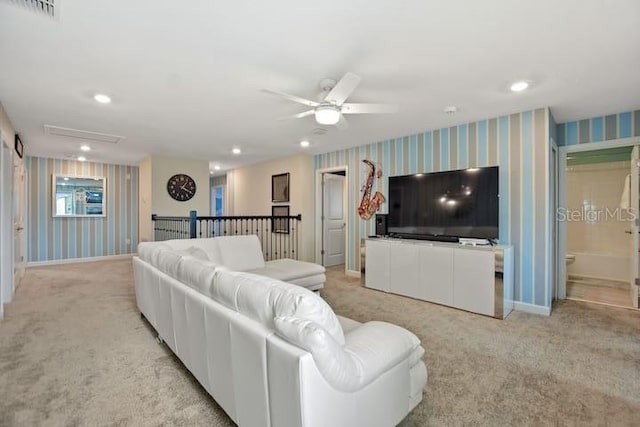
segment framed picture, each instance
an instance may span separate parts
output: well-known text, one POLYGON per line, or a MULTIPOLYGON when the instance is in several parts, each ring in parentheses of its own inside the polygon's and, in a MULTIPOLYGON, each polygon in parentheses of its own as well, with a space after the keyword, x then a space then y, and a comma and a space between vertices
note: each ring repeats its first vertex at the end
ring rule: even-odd
POLYGON ((289 234, 289 205, 285 206, 272 206, 272 232, 276 233, 280 233, 289 234))
POLYGON ((282 174, 272 175, 272 202, 274 203, 289 202, 289 173, 284 173, 282 174))
POLYGON ((15 134, 15 150, 19 157, 22 158, 23 158, 23 154, 24 148, 23 144, 18 134, 15 134))

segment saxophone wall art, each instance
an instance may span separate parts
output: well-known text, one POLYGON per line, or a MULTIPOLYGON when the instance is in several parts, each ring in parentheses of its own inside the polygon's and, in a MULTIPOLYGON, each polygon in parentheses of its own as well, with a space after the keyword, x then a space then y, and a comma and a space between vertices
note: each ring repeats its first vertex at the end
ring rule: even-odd
POLYGON ((370 169, 365 183, 362 188, 363 196, 360 204, 358 208, 358 214, 362 219, 367 220, 371 218, 375 212, 379 210, 382 203, 385 202, 385 196, 377 190, 373 196, 371 195, 374 179, 382 177, 382 168, 376 168, 374 163, 368 160, 362 160, 370 169))

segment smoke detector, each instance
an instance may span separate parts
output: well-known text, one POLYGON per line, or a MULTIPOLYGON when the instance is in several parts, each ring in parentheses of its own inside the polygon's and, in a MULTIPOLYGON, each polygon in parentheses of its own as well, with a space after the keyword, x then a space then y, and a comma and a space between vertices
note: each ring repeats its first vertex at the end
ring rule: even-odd
POLYGON ((443 111, 447 114, 449 114, 451 115, 456 113, 457 111, 457 107, 452 105, 453 106, 449 106, 445 107, 443 111))

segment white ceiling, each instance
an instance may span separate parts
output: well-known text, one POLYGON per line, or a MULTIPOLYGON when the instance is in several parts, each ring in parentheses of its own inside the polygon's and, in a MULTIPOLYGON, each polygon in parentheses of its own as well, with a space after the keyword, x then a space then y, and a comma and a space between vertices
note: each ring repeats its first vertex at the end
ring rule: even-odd
POLYGON ((79 154, 80 140, 44 134, 44 124, 125 136, 119 144, 93 143, 89 161, 134 165, 147 155, 208 159, 226 169, 299 152, 300 139, 311 139, 310 153, 319 153, 548 105, 558 123, 640 108, 640 0, 582 0, 384 1, 346 0, 208 1, 170 2, 139 0, 58 0, 59 20, 41 16, 4 0, 0 0, 0 99, 25 146, 26 155, 61 158, 79 154), (339 78, 349 70, 364 78, 348 102, 394 103, 399 106, 398 114, 348 116, 350 127, 344 132, 329 126, 326 135, 316 136, 311 131, 318 126, 312 117, 280 122, 276 118, 303 111, 309 108, 259 91, 266 87, 315 100, 321 78, 339 78), (508 85, 519 78, 532 81, 532 87, 524 93, 509 93, 508 85), (97 104, 92 98, 98 91, 114 98, 110 105, 97 104), (446 115, 442 109, 452 104, 460 108, 456 115, 446 115), (229 152, 236 145, 244 152, 238 157, 229 152))

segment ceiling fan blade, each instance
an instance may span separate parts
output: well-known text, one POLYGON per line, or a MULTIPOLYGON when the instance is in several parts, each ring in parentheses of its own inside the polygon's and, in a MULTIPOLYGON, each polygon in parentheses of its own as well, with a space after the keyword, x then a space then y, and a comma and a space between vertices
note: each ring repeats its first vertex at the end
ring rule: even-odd
POLYGON ((345 117, 341 114, 340 113, 340 118, 336 125, 337 128, 342 131, 348 129, 349 125, 345 117))
POLYGON ((344 103, 341 108, 341 112, 345 114, 365 114, 372 113, 376 114, 385 113, 396 113, 398 110, 398 106, 391 104, 375 104, 353 103, 344 103))
POLYGON ((337 105, 342 105, 344 102, 351 94, 359 84, 362 78, 352 72, 347 72, 327 95, 324 100, 327 102, 335 103, 337 105))
POLYGON ((301 118, 315 114, 315 110, 311 109, 313 110, 308 110, 300 113, 288 116, 278 118, 277 120, 285 120, 301 118))
POLYGON ((263 92, 279 96, 298 103, 311 107, 316 107, 321 104, 315 101, 309 100, 293 95, 291 95, 286 93, 268 89, 261 89, 263 92))

